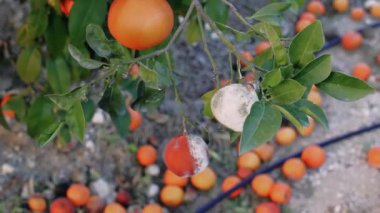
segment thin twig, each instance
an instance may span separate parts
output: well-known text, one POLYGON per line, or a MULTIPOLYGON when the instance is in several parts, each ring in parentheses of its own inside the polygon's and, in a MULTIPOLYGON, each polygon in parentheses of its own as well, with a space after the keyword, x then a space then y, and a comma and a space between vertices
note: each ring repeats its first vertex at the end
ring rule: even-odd
POLYGON ((226 4, 231 10, 240 21, 249 28, 253 27, 250 25, 252 24, 249 24, 247 20, 239 13, 237 9, 233 4, 226 0, 222 0, 224 4, 226 4))
POLYGON ((199 14, 200 13, 197 13, 197 17, 200 29, 202 39, 204 50, 206 53, 212 66, 215 80, 216 82, 216 87, 218 88, 220 87, 220 83, 218 69, 217 65, 208 47, 207 39, 204 32, 203 27, 203 23, 199 14))

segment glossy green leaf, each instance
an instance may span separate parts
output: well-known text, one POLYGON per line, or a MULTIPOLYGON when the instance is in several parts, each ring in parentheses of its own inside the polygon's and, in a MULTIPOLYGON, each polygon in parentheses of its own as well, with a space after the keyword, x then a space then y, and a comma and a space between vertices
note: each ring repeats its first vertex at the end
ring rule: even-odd
POLYGON ((67 113, 65 119, 66 122, 69 126, 71 131, 79 141, 83 143, 84 139, 85 133, 86 122, 82 106, 80 102, 78 101, 76 102, 74 102, 73 105, 67 113))
POLYGON ((27 131, 30 136, 34 138, 38 137, 41 134, 54 123, 56 123, 57 122, 53 110, 54 105, 53 104, 50 100, 45 97, 41 96, 36 99, 32 104, 29 109, 27 113, 26 123, 27 125, 27 131))
POLYGON ((79 87, 67 93, 63 94, 54 94, 46 95, 49 99, 61 109, 67 111, 71 109, 74 104, 75 103, 79 101, 86 100, 87 87, 85 86, 81 87, 79 87))
POLYGON ((122 94, 119 86, 117 85, 113 85, 108 87, 107 87, 104 93, 102 98, 99 103, 99 107, 110 114, 111 115, 121 115, 125 113, 126 109, 125 100, 126 100, 124 96, 122 94))
POLYGON ((374 88, 365 82, 361 80, 347 75, 339 72, 332 72, 328 78, 316 86, 323 92, 337 99, 344 101, 354 101, 362 98, 374 92, 374 88))
POLYGON ((203 111, 203 115, 211 119, 212 118, 214 117, 211 108, 211 100, 214 95, 217 91, 217 89, 215 89, 210 91, 209 91, 202 96, 203 104, 204 102, 203 111))
POLYGON ((198 19, 193 19, 189 21, 186 31, 186 41, 191 44, 195 43, 201 40, 202 36, 199 24, 197 20, 198 19))
POLYGON ((86 29, 86 40, 91 49, 95 51, 97 55, 106 58, 110 56, 112 52, 112 47, 109 42, 102 29, 99 25, 91 24, 89 24, 86 29))
POLYGON ((324 46, 325 40, 323 29, 320 21, 316 21, 311 24, 295 36, 290 45, 289 50, 289 57, 292 64, 297 66, 302 67, 307 64, 314 59, 314 52, 318 51, 324 46))
POLYGON ((101 25, 106 20, 107 8, 107 1, 89 0, 75 0, 75 4, 74 4, 70 13, 69 19, 69 23, 68 27, 71 40, 72 43, 79 46, 83 44, 86 38, 86 29, 87 25, 92 24, 101 25))
POLYGON ((308 63, 294 78, 294 79, 304 85, 310 85, 319 83, 328 78, 332 70, 331 60, 331 56, 329 55, 323 55, 308 63))
POLYGON ((150 68, 145 65, 141 64, 140 68, 140 72, 139 75, 144 82, 145 82, 146 86, 154 89, 158 89, 160 88, 159 77, 157 72, 150 68))
POLYGON ((306 89, 305 87, 300 84, 296 81, 291 79, 287 79, 271 89, 270 94, 270 96, 273 103, 280 104, 291 104, 296 102, 301 99, 306 89))
POLYGON ((258 20, 259 21, 266 22, 271 24, 278 25, 279 23, 278 24, 279 17, 283 11, 287 10, 291 5, 290 3, 283 2, 279 2, 277 3, 272 3, 267 5, 263 7, 250 17, 252 19, 258 20))
MULTIPOLYGON (((160 87, 167 87, 171 86, 172 83, 171 83, 168 67, 167 68, 164 64, 157 61, 156 60, 154 67, 154 68, 158 75, 158 78, 160 87)), ((171 64, 170 66, 172 66, 171 64)))
POLYGON ((40 147, 42 147, 48 144, 58 135, 64 124, 63 122, 58 123, 54 122, 44 130, 41 134, 37 136, 36 141, 40 147))
POLYGON ((230 142, 233 143, 237 141, 241 135, 241 132, 235 132, 231 130, 229 131, 230 137, 230 142))
POLYGON ((271 70, 273 65, 273 51, 270 47, 254 57, 254 62, 257 66, 262 67, 267 63, 269 62, 271 66, 269 70, 271 70))
POLYGON ((53 60, 51 59, 47 61, 47 79, 50 86, 53 90, 54 93, 63 94, 61 93, 66 93, 69 91, 71 83, 71 77, 70 70, 66 62, 63 58, 59 57, 53 60))
POLYGON ((263 144, 272 138, 278 130, 280 128, 282 119, 281 114, 278 110, 273 108, 270 104, 260 101, 259 102, 255 102, 252 106, 250 113, 246 119, 244 125, 240 143, 240 149, 239 153, 243 154, 250 151, 255 148, 263 144))
POLYGON ((12 96, 12 98, 8 100, 8 101, 3 107, 3 109, 7 110, 11 110, 15 112, 17 118, 22 121, 25 119, 26 111, 26 105, 24 100, 22 96, 12 96))
POLYGON ((41 55, 39 51, 36 47, 28 47, 30 48, 23 49, 19 55, 17 61, 17 72, 20 78, 26 83, 31 83, 37 80, 41 71, 41 55))
POLYGON ((16 38, 17 43, 22 47, 26 47, 31 45, 34 41, 34 38, 32 34, 30 33, 29 26, 28 24, 23 24, 25 25, 22 25, 17 29, 16 38))
POLYGON ((27 20, 28 28, 30 35, 34 38, 38 37, 44 34, 47 28, 48 24, 48 11, 47 11, 45 6, 41 6, 43 7, 36 8, 32 8, 27 20))
POLYGON ((297 108, 293 106, 289 105, 284 106, 274 105, 274 107, 278 109, 285 117, 288 120, 296 127, 299 132, 302 132, 303 126, 308 126, 308 124, 309 124, 307 115, 303 112, 301 111, 297 108))
POLYGON ((139 92, 139 97, 136 101, 136 105, 141 107, 142 106, 155 108, 160 106, 162 103, 165 97, 165 89, 155 89, 147 87, 141 86, 140 85, 139 92))
POLYGON ((204 8, 204 9, 206 13, 213 21, 225 24, 227 23, 229 10, 226 4, 220 0, 208 0, 205 5, 204 8))
POLYGON ((49 17, 49 24, 45 34, 46 42, 49 53, 53 55, 52 56, 56 57, 62 54, 66 45, 68 36, 66 25, 64 21, 62 16, 56 15, 55 13, 51 13, 49 17))
POLYGON ((282 74, 280 69, 276 69, 274 70, 269 72, 265 74, 265 75, 262 82, 261 83, 262 88, 273 87, 279 84, 283 79, 282 74))
POLYGON ((125 137, 126 137, 129 130, 130 118, 130 114, 127 112, 126 112, 121 115, 111 115, 111 118, 120 136, 124 138, 125 137))
POLYGON ((95 69, 99 68, 104 65, 105 65, 104 63, 96 60, 91 59, 82 54, 76 47, 70 44, 69 43, 68 49, 70 53, 70 54, 79 65, 84 68, 89 69, 95 69))
POLYGON ((89 100, 81 102, 84 113, 85 119, 87 123, 91 121, 96 110, 96 106, 94 102, 92 100, 89 100))
POLYGON ((319 123, 326 129, 328 129, 328 121, 324 112, 322 108, 309 101, 305 99, 301 99, 300 101, 296 103, 297 108, 301 111, 309 115, 310 116, 319 123))
POLYGON ((113 55, 114 55, 124 60, 130 60, 132 58, 131 55, 130 51, 125 47, 120 44, 120 43, 115 40, 109 40, 111 48, 112 46, 112 51, 113 55))

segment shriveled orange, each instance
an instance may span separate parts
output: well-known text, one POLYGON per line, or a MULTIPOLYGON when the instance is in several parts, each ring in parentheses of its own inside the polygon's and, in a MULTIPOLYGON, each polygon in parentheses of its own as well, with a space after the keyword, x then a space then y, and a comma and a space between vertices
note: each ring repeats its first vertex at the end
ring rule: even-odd
POLYGON ((184 192, 182 188, 177 186, 165 186, 161 189, 160 196, 161 202, 165 205, 169 207, 177 207, 182 204, 182 203, 184 199, 184 192))
POLYGON ((136 63, 134 64, 133 64, 129 70, 128 74, 129 72, 129 75, 133 78, 131 79, 136 79, 138 77, 140 72, 140 68, 138 64, 136 63))
POLYGON ((380 147, 374 147, 370 148, 367 154, 367 160, 369 165, 375 168, 380 168, 380 147))
POLYGON ((269 161, 272 157, 274 152, 274 146, 266 143, 258 147, 253 150, 259 157, 263 162, 269 161))
POLYGON ((153 204, 149 204, 145 206, 142 210, 142 213, 162 213, 164 212, 162 207, 158 204, 152 203, 153 204))
POLYGON ((293 158, 289 159, 283 164, 281 169, 283 174, 288 178, 292 180, 298 181, 302 179, 306 173, 306 167, 304 163, 301 159, 297 158, 293 158))
POLYGON ((237 164, 239 168, 247 168, 253 170, 255 170, 259 168, 261 164, 260 159, 256 153, 252 152, 248 152, 244 154, 239 156, 238 161, 237 159, 237 164))
POLYGON ((142 122, 142 117, 140 112, 131 108, 132 107, 128 107, 128 111, 130 115, 130 122, 129 129, 130 131, 134 131, 138 129, 141 126, 142 122))
POLYGON ((316 16, 312 13, 308 12, 304 12, 300 15, 299 19, 302 20, 308 20, 312 22, 314 22, 316 20, 316 16))
POLYGON ((169 170, 166 170, 163 177, 163 181, 165 185, 172 185, 176 186, 183 187, 188 184, 189 179, 186 177, 180 177, 175 174, 169 170))
MULTIPOLYGON (((229 177, 225 178, 222 184, 221 188, 223 192, 225 192, 231 189, 242 181, 241 180, 239 177, 235 176, 227 176, 229 177)), ((240 188, 231 193, 229 197, 232 198, 234 198, 240 195, 243 190, 244 189, 240 188)))
POLYGON ((261 197, 268 197, 270 193, 272 187, 274 183, 274 181, 272 177, 267 174, 260 174, 253 179, 251 183, 251 187, 256 194, 261 197))
POLYGON ((297 138, 297 133, 295 129, 291 127, 282 127, 276 132, 275 136, 275 140, 278 144, 283 145, 289 145, 293 143, 297 138))
POLYGON ((354 50, 358 49, 361 45, 363 41, 363 38, 361 34, 357 32, 348 32, 344 34, 341 40, 341 44, 344 49, 349 50, 354 50))
POLYGON ((349 8, 350 4, 349 0, 333 0, 333 8, 337 11, 341 13, 346 12, 349 8))
POLYGON ((361 7, 354 7, 356 8, 352 8, 351 11, 351 18, 356 21, 360 21, 364 19, 366 11, 365 13, 365 10, 361 7))
POLYGON ((298 20, 296 24, 295 29, 297 33, 302 31, 304 29, 311 24, 312 24, 312 21, 311 21, 307 19, 302 19, 298 20))
POLYGON ((371 67, 369 66, 365 63, 359 63, 355 65, 353 69, 352 75, 357 78, 362 80, 367 81, 371 75, 372 71, 371 67))
MULTIPOLYGON (((244 51, 242 52, 240 57, 243 58, 249 62, 253 61, 254 58, 253 57, 251 53, 247 51, 244 51)), ((240 60, 240 64, 243 68, 244 67, 247 65, 243 60, 240 60)))
POLYGON ((319 1, 315 0, 312 1, 308 4, 306 8, 308 12, 312 13, 317 16, 324 15, 326 11, 326 9, 323 3, 319 1))
POLYGON ((304 126, 300 132, 299 130, 299 134, 305 137, 311 136, 313 132, 315 127, 315 123, 314 119, 308 116, 308 120, 309 122, 308 126, 304 126))
POLYGON ((82 184, 72 184, 68 189, 66 195, 69 200, 76 206, 83 206, 89 201, 90 197, 90 191, 88 187, 82 184))
POLYGON ((323 101, 322 98, 321 94, 317 91, 313 90, 312 89, 308 95, 307 99, 313 103, 318 106, 322 106, 323 101))
POLYGON ((46 211, 47 205, 46 201, 42 196, 38 195, 33 195, 28 198, 28 206, 31 211, 31 212, 36 213, 42 213, 46 211))
POLYGON ((281 211, 279 207, 276 203, 270 202, 264 202, 260 204, 255 208, 255 213, 281 213, 281 211))
POLYGON ((74 0, 61 0, 60 6, 61 12, 65 14, 66 16, 70 16, 69 15, 74 4, 74 0))
POLYGON ((207 191, 211 189, 215 184, 217 179, 217 177, 213 169, 209 167, 206 168, 206 169, 199 173, 191 177, 190 180, 193 186, 197 189, 203 191, 207 191))
POLYGON ((325 152, 320 146, 316 145, 311 145, 303 149, 301 156, 302 161, 305 163, 308 168, 318 168, 323 165, 324 161, 325 163, 326 156, 325 152))
POLYGON ((111 5, 108 14, 108 28, 112 36, 123 45, 131 49, 142 50, 149 49, 159 44, 169 36, 174 26, 174 17, 173 12, 167 0, 114 0, 111 5))
POLYGON ((380 4, 379 2, 374 4, 373 4, 370 9, 370 13, 373 17, 378 18, 380 18, 380 4))
POLYGON ((155 163, 157 159, 157 150, 151 145, 143 145, 139 147, 136 154, 139 164, 143 166, 147 166, 151 165, 155 163))
POLYGON ((110 203, 105 207, 104 212, 105 213, 127 213, 127 211, 123 206, 118 203, 110 203))
POLYGON ((256 55, 258 55, 266 50, 271 47, 271 45, 269 41, 263 41, 259 43, 256 46, 255 51, 256 55))
POLYGON ((292 194, 292 190, 290 186, 289 185, 285 183, 277 182, 272 187, 270 191, 270 198, 273 202, 281 204, 285 204, 289 202, 291 198, 292 194))
MULTIPOLYGON (((15 116, 16 116, 14 111, 12 110, 2 110, 3 116, 11 119, 15 118, 15 116)), ((2 99, 0 105, 0 107, 4 107, 8 102, 11 99, 12 95, 8 94, 9 95, 5 95, 2 99)))

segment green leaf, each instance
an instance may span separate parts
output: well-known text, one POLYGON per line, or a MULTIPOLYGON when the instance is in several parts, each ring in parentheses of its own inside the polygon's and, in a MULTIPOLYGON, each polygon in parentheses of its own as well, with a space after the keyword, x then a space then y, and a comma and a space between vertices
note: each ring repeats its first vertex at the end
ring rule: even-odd
POLYGON ((229 131, 230 135, 230 142, 234 143, 235 142, 238 140, 241 135, 241 133, 239 132, 235 132, 231 130, 229 131))
POLYGON ((24 100, 22 96, 12 96, 12 98, 8 100, 8 101, 3 107, 3 109, 8 110, 13 110, 15 113, 17 118, 22 121, 24 120, 26 113, 26 105, 24 100))
POLYGON ((322 25, 320 21, 316 21, 311 24, 302 31, 296 35, 296 36, 292 41, 289 48, 289 54, 290 60, 292 64, 297 66, 302 67, 307 64, 314 59, 314 52, 318 51, 324 46, 325 40, 322 25))
POLYGON ((44 6, 37 8, 33 8, 30 13, 27 20, 28 28, 30 35, 34 38, 36 38, 44 34, 47 28, 48 24, 48 11, 47 11, 45 6, 44 6))
POLYGON ((274 27, 268 24, 264 23, 259 23, 254 26, 260 33, 265 35, 265 36, 269 41, 271 45, 272 51, 273 49, 275 63, 278 65, 283 65, 287 64, 288 61, 287 52, 286 48, 284 47, 277 32, 274 27))
POLYGON ((244 125, 240 143, 240 149, 239 153, 243 154, 263 144, 272 138, 280 127, 282 119, 281 118, 281 113, 277 110, 273 108, 270 104, 262 101, 258 101, 260 102, 255 102, 252 106, 250 113, 246 119, 244 125))
POLYGON ((203 115, 211 119, 212 118, 214 117, 211 108, 211 100, 214 95, 218 90, 216 89, 209 91, 202 96, 202 99, 204 104, 203 111, 203 115))
POLYGON ((112 41, 109 41, 113 51, 113 55, 119 57, 124 60, 130 60, 131 58, 131 54, 127 48, 123 46, 118 42, 114 40, 110 40, 112 41))
POLYGON ((273 103, 280 104, 291 104, 296 102, 301 99, 306 89, 307 88, 303 86, 296 81, 291 79, 287 79, 271 89, 270 94, 271 98, 273 102, 273 103))
POLYGON ((96 107, 95 103, 91 100, 89 100, 87 101, 81 102, 85 117, 86 122, 90 122, 93 117, 94 113, 95 113, 96 107))
POLYGON ((155 89, 160 89, 159 77, 157 72, 146 66, 147 65, 140 64, 140 71, 139 75, 144 82, 145 82, 146 86, 155 89))
POLYGON ((66 93, 69 91, 71 83, 71 75, 70 70, 66 62, 63 58, 59 57, 53 60, 51 59, 47 61, 47 79, 49 84, 53 90, 54 93, 60 93, 58 94, 66 93))
POLYGON ((86 98, 87 88, 86 86, 82 86, 84 87, 79 87, 67 93, 63 94, 54 94, 46 95, 49 99, 61 109, 67 111, 71 109, 76 102, 87 99, 86 98))
POLYGON ((302 132, 303 126, 308 126, 308 118, 306 114, 295 107, 290 105, 284 106, 274 105, 274 107, 278 109, 285 117, 288 120, 296 127, 299 132, 302 132))
POLYGON ((239 42, 246 41, 252 38, 253 35, 255 34, 253 30, 251 30, 247 32, 243 32, 233 28, 230 26, 220 23, 216 22, 217 25, 219 29, 224 32, 228 32, 235 36, 236 40, 237 41, 239 42))
POLYGON ((70 54, 79 65, 84 68, 89 69, 95 69, 99 68, 105 64, 102 62, 91 59, 82 54, 76 47, 70 44, 69 45, 68 47, 70 54))
POLYGON ((31 35, 28 24, 23 24, 17 29, 16 38, 17 43, 22 47, 26 47, 31 45, 34 41, 34 39, 33 35, 31 35))
POLYGON ((139 91, 139 97, 136 101, 136 104, 134 105, 141 106, 150 107, 155 108, 161 105, 165 97, 165 89, 155 89, 143 86, 140 86, 139 91))
POLYGON ((50 143, 58 134, 62 128, 64 124, 65 123, 61 122, 59 123, 52 123, 48 128, 47 126, 46 130, 41 133, 36 139, 36 141, 40 147, 42 147, 50 143))
POLYGON ((198 19, 193 19, 189 21, 186 31, 186 41, 191 44, 195 43, 201 40, 202 36, 199 24, 197 20, 198 19))
POLYGON ((294 78, 294 79, 304 85, 310 85, 319 83, 328 78, 332 70, 331 60, 331 56, 329 55, 323 55, 308 63, 294 78))
POLYGON ((268 48, 259 54, 254 57, 254 62, 257 66, 262 67, 264 67, 266 63, 268 63, 269 61, 270 66, 271 66, 269 70, 271 70, 273 66, 273 52, 272 48, 268 48))
POLYGON ((346 101, 354 101, 362 98, 376 91, 368 84, 364 81, 344 74, 339 72, 332 72, 328 78, 316 86, 323 92, 339 100, 346 101))
POLYGON ((49 24, 45 34, 46 42, 49 53, 56 57, 62 54, 66 45, 68 36, 66 26, 62 16, 56 15, 55 13, 51 13, 49 17, 49 24))
POLYGON ((99 103, 99 107, 110 114, 111 115, 122 115, 126 112, 125 98, 122 94, 119 86, 117 85, 114 85, 107 87, 104 93, 102 98, 99 103))
POLYGON ((87 25, 92 24, 102 25, 106 19, 107 9, 107 1, 89 0, 75 0, 75 4, 73 6, 69 16, 69 25, 68 25, 71 42, 77 46, 81 46, 84 42, 86 38, 86 29, 87 25))
POLYGON ((31 83, 37 80, 41 71, 41 55, 39 51, 36 47, 28 47, 30 48, 23 49, 18 57, 17 61, 17 65, 16 69, 19 76, 25 83, 31 83))
POLYGON ((273 87, 279 84, 283 79, 282 74, 280 69, 275 69, 265 74, 265 75, 262 82, 261 81, 261 86, 264 88, 273 87))
POLYGON ((163 64, 157 61, 156 61, 154 66, 155 70, 156 71, 158 75, 159 83, 160 87, 168 87, 172 85, 169 75, 168 67, 167 67, 163 64))
POLYGON ((126 112, 121 115, 115 116, 117 115, 111 115, 111 118, 119 134, 122 138, 126 137, 129 130, 130 118, 130 114, 127 112, 126 112))
POLYGON ((86 29, 86 38, 87 42, 91 48, 95 51, 97 55, 105 58, 109 57, 112 53, 112 47, 110 44, 101 27, 97 25, 93 24, 89 24, 86 29))
POLYGON ((36 99, 32 104, 29 109, 27 113, 27 117, 26 121, 27 127, 27 131, 30 136, 34 138, 36 138, 41 134, 54 123, 56 123, 56 119, 54 115, 53 108, 54 107, 52 102, 48 99, 42 96, 36 99))
POLYGON ((250 19, 254 19, 259 21, 266 22, 270 24, 278 25, 278 21, 279 17, 283 11, 287 10, 291 5, 290 3, 280 2, 278 3, 272 3, 267 5, 263 7, 250 17, 250 19))
POLYGON ((220 0, 208 0, 205 5, 204 9, 207 15, 215 22, 226 24, 228 19, 228 15, 229 11, 227 5, 225 4, 220 0))
POLYGON ((78 102, 74 102, 73 106, 71 108, 67 113, 65 119, 66 122, 69 126, 74 135, 76 136, 79 141, 83 143, 85 134, 85 130, 86 122, 83 110, 80 101, 76 101, 78 102))
POLYGON ((296 103, 297 108, 301 111, 309 115, 310 116, 319 123, 326 129, 328 129, 328 121, 324 112, 322 108, 309 101, 305 99, 301 99, 300 101, 296 103))

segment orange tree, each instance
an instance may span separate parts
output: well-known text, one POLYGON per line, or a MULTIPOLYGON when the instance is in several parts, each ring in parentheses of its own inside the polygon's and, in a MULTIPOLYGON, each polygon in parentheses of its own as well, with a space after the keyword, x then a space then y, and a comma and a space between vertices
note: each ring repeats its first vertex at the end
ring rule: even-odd
MULTIPOLYGON (((281 31, 280 23, 283 13, 294 12, 301 6, 303 1, 293 1, 268 4, 254 13, 251 17, 243 17, 234 6, 226 0, 113 0, 30 0, 31 10, 24 25, 18 30, 17 40, 21 48, 17 61, 17 72, 25 86, 2 93, 3 97, 10 93, 12 97, 2 106, 2 110, 14 110, 17 120, 26 124, 28 134, 37 141, 38 145, 44 146, 56 138, 68 142, 75 138, 80 141, 84 140, 86 123, 90 121, 96 107, 100 107, 109 114, 120 135, 124 138, 129 131, 130 115, 124 99, 127 93, 133 107, 156 107, 160 105, 167 89, 173 88, 183 119, 183 133, 187 135, 186 128, 189 122, 184 112, 173 72, 175 65, 169 50, 186 29, 186 38, 190 43, 201 42, 213 68, 216 89, 208 92, 201 97, 204 101, 204 117, 214 118, 230 129, 231 141, 241 136, 240 152, 243 153, 262 144, 272 138, 281 125, 282 118, 287 119, 299 130, 308 125, 308 115, 325 127, 329 127, 323 109, 307 100, 307 95, 313 85, 326 94, 342 101, 355 101, 375 91, 366 82, 334 70, 331 64, 331 56, 327 54, 317 56, 313 55, 325 45, 322 23, 315 21, 292 38, 285 38, 281 31), (213 58, 207 42, 206 25, 213 31, 229 52, 231 68, 235 57, 237 62, 237 75, 231 70, 231 84, 221 88, 219 79, 218 66, 213 58), (225 34, 233 34, 238 41, 255 37, 270 42, 270 47, 250 61, 244 58, 225 34), (230 12, 244 25, 245 31, 239 31, 226 24, 230 12), (242 72, 255 74, 255 82, 244 81, 242 72), (129 71, 133 66, 133 75, 129 71)), ((0 112, 0 123, 7 128, 7 121, 0 112)))

